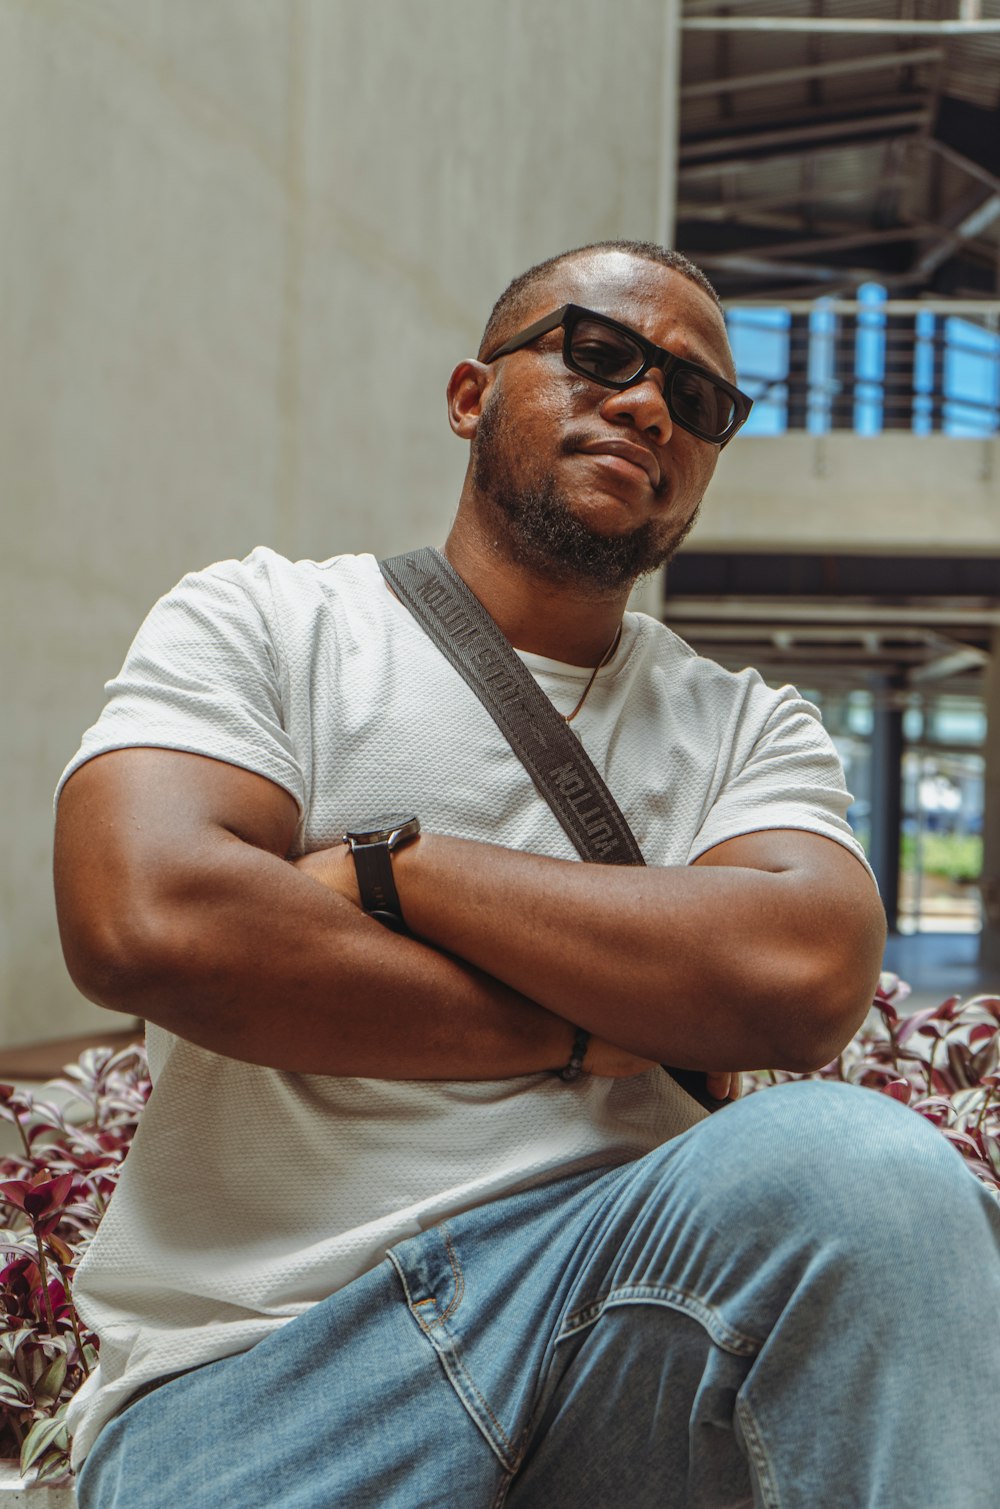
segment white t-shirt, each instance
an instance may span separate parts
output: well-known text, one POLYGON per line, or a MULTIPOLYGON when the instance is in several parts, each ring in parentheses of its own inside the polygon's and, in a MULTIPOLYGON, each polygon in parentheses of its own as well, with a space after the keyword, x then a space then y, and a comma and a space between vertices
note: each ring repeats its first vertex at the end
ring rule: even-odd
MULTIPOLYGON (((70 1407, 78 1463, 109 1416, 144 1382, 248 1348, 289 1319, 378 1263, 389 1246, 457 1212, 563 1173, 635 1159, 686 1128, 704 1113, 660 1069, 626 1081, 585 1077, 568 1085, 547 1074, 473 1082, 399 1082, 285 1073, 225 1058, 149 1025, 148 1042, 154 1088, 110 1208, 77 1274, 75 1293, 83 1317, 101 1336, 101 1363, 70 1407)), ((300 809, 297 853, 336 843, 345 828, 386 811, 415 811, 426 829, 566 859, 578 856, 489 714, 383 582, 371 555, 292 563, 260 547, 242 562, 228 561, 187 577, 151 610, 108 693, 108 703, 61 780, 95 755, 123 747, 156 746, 207 755, 258 772, 291 793, 300 809)), ((686 865, 723 840, 764 828, 802 828, 836 840, 864 860, 843 815, 849 802, 838 758, 814 708, 788 687, 773 692, 752 669, 733 674, 702 658, 655 620, 629 613, 617 652, 599 676, 573 726, 618 801, 650 865, 686 865)), ((521 658, 560 711, 572 709, 590 672, 524 653, 521 658)))

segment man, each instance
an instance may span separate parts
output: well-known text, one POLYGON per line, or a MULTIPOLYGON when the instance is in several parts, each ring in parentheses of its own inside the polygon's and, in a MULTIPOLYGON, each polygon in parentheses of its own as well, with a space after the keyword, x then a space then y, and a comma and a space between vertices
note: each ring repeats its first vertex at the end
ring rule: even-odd
POLYGON ((863 1020, 879 970, 884 922, 870 874, 846 824, 842 774, 813 710, 793 693, 703 662, 658 623, 623 611, 634 579, 664 562, 691 526, 720 452, 745 415, 717 299, 686 260, 646 244, 611 243, 566 254, 518 278, 494 308, 478 359, 460 362, 447 389, 451 428, 470 445, 470 463, 446 553, 603 772, 642 846, 647 868, 582 864, 497 727, 365 556, 293 565, 264 550, 185 579, 149 616, 61 790, 56 891, 69 970, 92 1000, 146 1017, 156 1087, 110 1212, 79 1274, 79 1298, 102 1337, 102 1368, 73 1406, 81 1506, 393 1505, 986 1505, 999 1448, 973 1437, 974 1406, 1000 1377, 977 1317, 998 1301, 998 1210, 940 1137, 895 1102, 840 1086, 797 1083, 703 1115, 658 1065, 705 1071, 723 1098, 741 1068, 811 1069, 829 1061, 863 1020), (345 830, 401 832, 389 864, 405 932, 379 924, 345 830), (961 1227, 961 1250, 939 1262, 940 1231, 961 1227))

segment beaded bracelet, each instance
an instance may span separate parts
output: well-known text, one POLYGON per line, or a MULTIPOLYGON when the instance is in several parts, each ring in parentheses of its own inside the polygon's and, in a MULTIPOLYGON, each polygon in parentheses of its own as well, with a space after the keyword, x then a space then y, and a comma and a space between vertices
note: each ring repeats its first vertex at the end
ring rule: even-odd
POLYGON ((583 1071, 583 1064, 591 1035, 589 1031, 577 1027, 569 1061, 563 1068, 552 1072, 564 1082, 571 1082, 580 1076, 583 1071))

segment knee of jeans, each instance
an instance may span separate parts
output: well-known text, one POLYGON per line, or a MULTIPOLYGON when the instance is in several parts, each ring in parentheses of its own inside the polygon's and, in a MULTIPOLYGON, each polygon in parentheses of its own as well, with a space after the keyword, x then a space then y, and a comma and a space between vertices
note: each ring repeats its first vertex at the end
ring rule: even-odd
POLYGON ((938 1210, 942 1219, 959 1219, 975 1198, 975 1183, 962 1168, 958 1154, 923 1117, 884 1094, 829 1081, 802 1081, 758 1092, 712 1119, 712 1130, 721 1176, 710 1180, 716 1200, 723 1189, 744 1209, 749 1199, 770 1211, 777 1220, 809 1221, 817 1232, 833 1228, 843 1240, 854 1226, 869 1233, 874 1225, 897 1224, 906 1231, 913 1210, 938 1210))

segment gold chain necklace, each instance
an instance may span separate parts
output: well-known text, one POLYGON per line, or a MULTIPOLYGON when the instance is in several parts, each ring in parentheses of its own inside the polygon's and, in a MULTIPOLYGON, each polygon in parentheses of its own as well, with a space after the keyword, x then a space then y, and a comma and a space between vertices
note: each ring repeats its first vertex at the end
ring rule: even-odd
POLYGON ((620 623, 611 643, 601 659, 592 671, 583 693, 573 710, 568 714, 561 714, 564 722, 568 724, 574 720, 584 705, 594 684, 599 671, 611 660, 617 649, 620 641, 623 626, 620 623))

